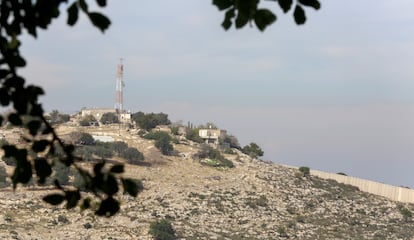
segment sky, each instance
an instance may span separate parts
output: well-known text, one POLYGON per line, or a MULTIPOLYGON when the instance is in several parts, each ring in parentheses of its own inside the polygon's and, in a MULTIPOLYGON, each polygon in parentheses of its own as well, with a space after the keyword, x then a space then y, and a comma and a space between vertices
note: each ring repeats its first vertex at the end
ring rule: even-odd
POLYGON ((299 27, 293 22, 292 12, 283 15, 276 2, 266 1, 260 5, 273 10, 279 19, 263 33, 253 27, 224 31, 220 25, 224 15, 208 1, 183 0, 179 1, 147 1, 126 0, 109 2, 108 7, 102 10, 112 21, 110 28, 103 34, 92 26, 83 15, 74 28, 66 26, 66 12, 48 30, 40 32, 37 39, 25 36, 22 41, 22 53, 29 65, 21 71, 29 83, 43 86, 47 94, 41 100, 47 112, 57 108, 60 112, 74 113, 84 107, 114 107, 116 68, 120 58, 124 58, 124 106, 132 112, 166 112, 172 121, 191 122, 196 125, 212 122, 236 136, 243 146, 255 141, 266 152, 262 159, 293 166, 304 166, 328 172, 344 172, 348 175, 395 185, 414 187, 414 73, 413 69, 414 49, 414 0, 321 1, 321 10, 306 9, 307 23, 299 27))

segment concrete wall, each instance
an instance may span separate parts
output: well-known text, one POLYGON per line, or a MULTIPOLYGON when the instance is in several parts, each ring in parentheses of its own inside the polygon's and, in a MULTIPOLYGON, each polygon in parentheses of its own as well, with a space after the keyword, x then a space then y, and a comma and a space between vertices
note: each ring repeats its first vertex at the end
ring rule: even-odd
POLYGON ((316 170, 310 170, 311 175, 317 176, 324 179, 332 179, 338 182, 358 187, 362 191, 381 196, 388 198, 395 201, 410 203, 414 203, 414 190, 412 189, 402 187, 398 187, 390 185, 362 179, 358 178, 341 175, 333 173, 328 173, 316 170))

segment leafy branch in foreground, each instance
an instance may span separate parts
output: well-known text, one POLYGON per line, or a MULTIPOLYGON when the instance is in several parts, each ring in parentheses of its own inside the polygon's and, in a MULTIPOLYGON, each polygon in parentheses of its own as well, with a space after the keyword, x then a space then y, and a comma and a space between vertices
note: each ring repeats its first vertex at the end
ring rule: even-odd
MULTIPOLYGON (((234 24, 237 29, 244 27, 248 23, 254 23, 259 30, 263 31, 277 20, 277 16, 270 10, 266 8, 259 8, 260 0, 213 0, 212 3, 221 11, 225 11, 222 27, 227 30, 234 24)), ((321 5, 318 0, 297 0, 293 14, 296 24, 300 25, 306 23, 306 14, 304 8, 306 7, 310 7, 316 10, 320 9, 321 5)), ((269 0, 274 2, 278 2, 279 6, 283 11, 285 13, 289 12, 293 5, 293 0, 269 0)))
MULTIPOLYGON (((38 28, 45 29, 60 15, 61 6, 67 0, 45 1, 41 0, 33 1, 25 1, 5 0, 0 2, 0 50, 1 54, 0 63, 0 104, 4 107, 12 106, 14 111, 5 118, 0 115, 0 124, 6 121, 14 126, 28 129, 24 137, 24 147, 11 144, 3 144, 4 158, 15 160, 15 168, 11 177, 14 190, 19 183, 24 184, 28 183, 32 180, 33 174, 37 177, 38 184, 44 184, 47 178, 50 178, 53 172, 52 167, 56 160, 78 171, 84 180, 85 184, 84 189, 92 193, 100 201, 95 210, 96 215, 111 216, 119 210, 119 201, 114 198, 119 190, 118 186, 122 185, 124 191, 135 197, 139 191, 138 185, 132 180, 121 177, 124 170, 123 165, 115 165, 108 169, 104 168, 105 162, 96 163, 91 174, 76 163, 77 159, 74 154, 74 145, 66 144, 59 138, 54 129, 45 118, 43 109, 37 98, 44 93, 42 88, 33 85, 25 86, 25 79, 18 75, 17 70, 25 66, 26 62, 19 51, 21 45, 19 38, 24 31, 36 38, 38 28)), ((66 207, 70 209, 80 205, 82 209, 91 208, 89 197, 83 197, 79 189, 74 187, 64 187, 55 179, 54 184, 60 192, 43 197, 46 202, 56 205, 66 201, 66 207)), ((93 25, 104 31, 110 26, 110 20, 100 13, 89 11, 87 2, 83 0, 73 1, 67 10, 68 16, 67 24, 72 26, 76 23, 80 11, 87 15, 93 25)), ((106 7, 106 0, 96 0, 97 6, 106 7)))

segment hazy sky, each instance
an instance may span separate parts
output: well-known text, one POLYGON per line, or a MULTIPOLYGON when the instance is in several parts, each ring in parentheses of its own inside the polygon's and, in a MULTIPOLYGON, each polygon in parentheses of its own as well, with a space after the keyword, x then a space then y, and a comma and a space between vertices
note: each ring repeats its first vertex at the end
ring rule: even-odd
POLYGON ((171 120, 201 124, 209 121, 237 136, 242 145, 255 141, 266 151, 263 159, 285 164, 301 166, 332 172, 344 172, 350 175, 392 184, 414 187, 414 64, 414 0, 358 0, 340 1, 324 0, 320 11, 307 10, 308 20, 304 26, 295 26, 291 13, 283 15, 274 1, 265 3, 278 14, 278 21, 263 33, 254 28, 225 31, 220 26, 223 16, 209 1, 182 0, 178 1, 147 1, 126 0, 122 1, 109 1, 109 7, 103 11, 113 20, 110 29, 103 35, 84 18, 73 28, 67 27, 64 19, 57 20, 48 31, 41 32, 37 40, 24 37, 22 54, 27 57, 29 65, 22 73, 32 82, 43 86, 48 94, 42 100, 47 110, 57 109, 72 113, 83 107, 114 107, 116 67, 120 57, 124 58, 125 81, 124 106, 132 111, 163 112, 169 114, 171 120))

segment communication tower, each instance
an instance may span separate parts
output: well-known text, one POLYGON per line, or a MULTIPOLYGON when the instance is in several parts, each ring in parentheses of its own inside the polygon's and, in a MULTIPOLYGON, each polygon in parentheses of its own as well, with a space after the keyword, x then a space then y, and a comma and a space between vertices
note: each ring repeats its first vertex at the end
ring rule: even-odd
POLYGON ((121 57, 117 69, 116 90, 115 99, 115 109, 118 114, 123 113, 123 89, 124 85, 123 78, 123 60, 121 57))

